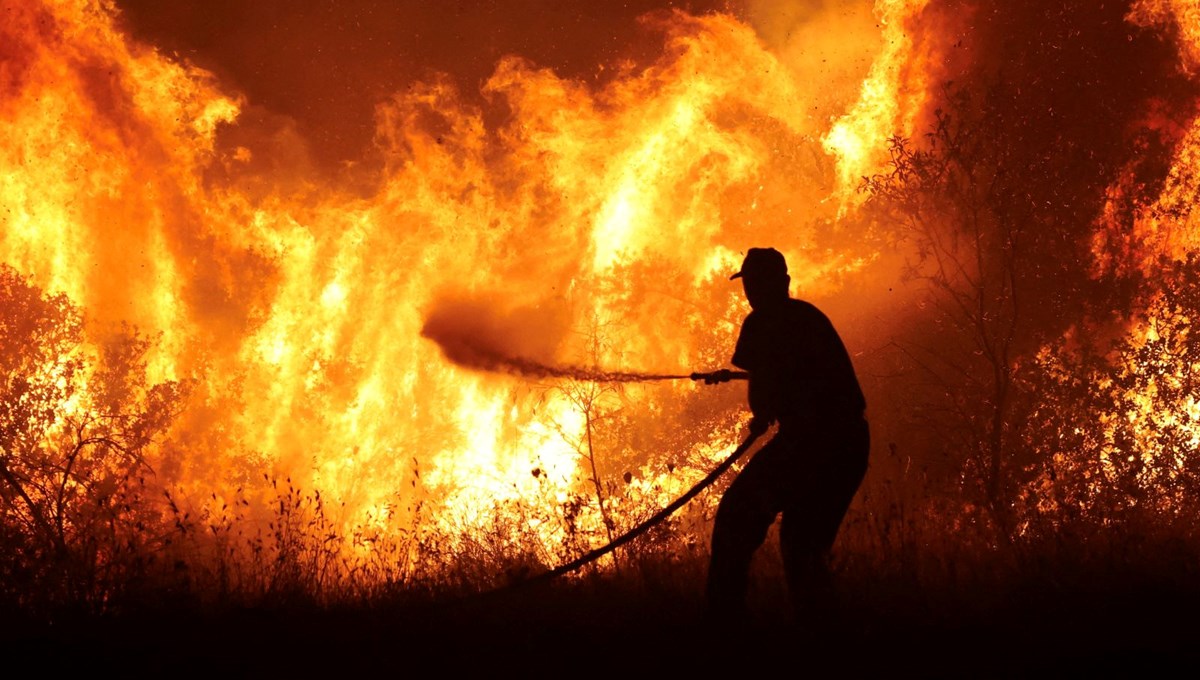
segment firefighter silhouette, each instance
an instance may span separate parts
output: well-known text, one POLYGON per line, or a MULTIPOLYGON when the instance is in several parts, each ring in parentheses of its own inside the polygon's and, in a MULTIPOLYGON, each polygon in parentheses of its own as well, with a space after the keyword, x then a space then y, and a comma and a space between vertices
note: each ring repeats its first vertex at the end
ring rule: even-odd
MULTIPOLYGON (((751 248, 734 280, 740 278, 752 311, 744 320, 731 363, 749 373, 749 403, 753 416, 750 427, 759 436, 777 421, 778 432, 747 464, 721 498, 714 525, 707 588, 708 605, 713 616, 743 618, 750 562, 776 518, 781 517, 780 544, 792 604, 800 617, 818 615, 832 606, 832 588, 827 559, 844 516, 865 474, 869 449, 869 429, 864 417, 865 401, 845 346, 828 318, 812 304, 790 297, 788 269, 783 255, 773 248, 751 248)), ((721 382, 720 371, 707 382, 721 382)))

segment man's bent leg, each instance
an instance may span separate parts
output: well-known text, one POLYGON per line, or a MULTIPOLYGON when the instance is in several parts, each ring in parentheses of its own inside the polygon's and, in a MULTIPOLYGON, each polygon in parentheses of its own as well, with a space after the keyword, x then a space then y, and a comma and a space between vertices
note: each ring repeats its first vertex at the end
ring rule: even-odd
POLYGON ((729 487, 719 504, 712 535, 711 556, 707 586, 707 596, 710 614, 738 618, 744 615, 749 567, 754 553, 763 542, 771 525, 782 508, 782 499, 777 488, 781 465, 788 452, 785 444, 776 438, 760 450, 729 487))
POLYGON ((781 551, 793 606, 799 619, 820 619, 832 613, 836 606, 836 594, 829 568, 830 553, 845 514, 865 475, 869 450, 869 432, 865 421, 852 425, 832 435, 831 439, 819 438, 810 443, 824 450, 809 452, 815 464, 800 487, 802 491, 790 501, 783 513, 780 535, 781 551))
POLYGON ((785 511, 780 534, 782 554, 790 599, 797 621, 821 621, 837 607, 832 578, 829 568, 829 551, 826 547, 814 545, 809 536, 804 536, 808 529, 798 527, 800 523, 788 520, 796 515, 790 511, 785 511))

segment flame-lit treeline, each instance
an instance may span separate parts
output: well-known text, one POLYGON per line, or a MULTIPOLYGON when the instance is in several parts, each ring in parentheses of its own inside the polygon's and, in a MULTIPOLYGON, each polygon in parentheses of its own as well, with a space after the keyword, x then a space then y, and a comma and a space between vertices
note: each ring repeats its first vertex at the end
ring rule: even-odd
MULTIPOLYGON (((1087 140, 1092 151, 1085 160, 1098 168, 1079 167, 1085 192, 1101 194, 1089 230, 1067 229, 1082 246, 1077 269, 1100 287, 1081 285, 1080 301, 1099 300, 1092 308, 1068 315, 1056 327, 1067 334, 1039 350, 1038 363, 1076 403, 1076 412, 1041 449, 1045 471, 1035 494, 1043 508, 1085 507, 1099 516, 1115 508, 1139 506, 1176 513, 1195 487, 1191 477, 1199 423, 1190 375, 1197 369, 1190 327, 1197 309, 1189 290, 1195 286, 1196 233, 1193 214, 1198 143, 1195 81, 1197 18, 1195 3, 1145 0, 1121 8, 1126 44, 1145 43, 1147 49, 1134 52, 1124 78, 1081 83, 1126 107, 1118 116, 1107 106, 1100 110, 1122 125, 1103 136, 1128 146, 1123 150, 1099 140, 1087 140), (1072 481, 1047 482, 1063 472, 1081 485, 1072 489, 1072 481), (1111 313, 1115 326, 1100 321, 1111 313)), ((1039 416, 1054 410, 1041 405, 1033 409, 1039 416)))
MULTIPOLYGON (((1078 187, 1031 186, 1032 201, 1071 224, 1047 244, 1077 244, 1061 255, 1068 274, 1046 276, 1044 293, 1073 276, 1092 277, 1091 243, 1103 241, 1102 198, 1122 191, 1130 128, 1155 129, 1161 153, 1175 158, 1159 203, 1187 206, 1197 137, 1175 90, 1158 98, 1152 79, 1094 115, 1062 87, 1104 63, 1098 39, 1086 58, 1065 61, 1057 80, 1041 77, 1047 63, 999 57, 1014 26, 1040 38, 1058 36, 1034 56, 1049 59, 1072 40, 1138 33, 1134 48, 1178 35, 1179 83, 1194 69, 1194 10, 1185 3, 1138 3, 1111 22, 1077 30, 1053 22, 1085 16, 1078 7, 1055 15, 1038 3, 954 3, 935 0, 877 0, 877 50, 864 61, 861 40, 819 55, 846 64, 837 92, 815 77, 804 51, 765 42, 754 28, 733 15, 661 14, 644 19, 643 37, 662 47, 651 61, 610 65, 617 73, 596 82, 566 78, 516 55, 502 59, 477 93, 448 77, 423 78, 377 104, 375 149, 381 161, 347 188, 317 177, 282 180, 253 173, 271 146, 246 134, 229 141, 248 102, 210 74, 122 34, 108 2, 65 0, 5 5, 0 29, 0 259, 47 291, 64 293, 83 310, 93 353, 125 322, 151 338, 147 381, 185 381, 190 394, 149 460, 157 483, 194 502, 265 493, 264 475, 322 492, 338 527, 408 528, 419 504, 423 526, 468 531, 489 524, 494 504, 521 498, 560 504, 585 485, 592 448, 609 478, 627 469, 655 505, 691 480, 668 474, 665 462, 714 460, 737 440, 741 395, 731 387, 702 391, 686 383, 588 392, 585 386, 475 374, 450 364, 420 331, 434 310, 490 330, 512 353, 542 362, 673 373, 724 365, 745 306, 728 276, 750 245, 775 245, 789 257, 796 292, 828 298, 847 280, 879 294, 855 306, 885 304, 894 275, 880 251, 895 239, 868 230, 854 211, 859 178, 885 170, 891 136, 919 137, 943 102, 942 81, 1005 85, 992 107, 1014 131, 1000 159, 1025 159, 1061 144, 1060 163, 1080 163, 1078 187), (1042 127, 1024 124, 1016 112, 1036 116, 1042 127)), ((1165 234, 1158 249, 1193 247, 1189 209, 1183 217, 1139 216, 1132 233, 1165 234)), ((862 329, 847 328, 852 352, 885 344, 862 329)), ((1113 95, 1102 90, 1082 97, 1088 105, 1113 95)), ((1137 201, 1156 191, 1139 184, 1137 201)))
MULTIPOLYGON (((1119 484, 1122 476, 1156 492, 1146 505, 1160 506, 1173 514, 1193 493, 1194 454, 1200 449, 1200 416, 1192 377, 1200 368, 1197 363, 1192 326, 1198 308, 1192 292, 1196 285, 1195 257, 1200 252, 1195 212, 1200 164, 1200 120, 1192 100, 1185 114, 1172 118, 1159 109, 1147 113, 1146 126, 1175 142, 1165 156, 1166 171, 1159 190, 1137 195, 1138 169, 1135 165, 1112 185, 1095 243, 1099 268, 1133 271, 1154 282, 1131 316, 1128 331, 1110 361, 1118 366, 1113 376, 1101 374, 1098 391, 1111 393, 1115 397, 1095 410, 1102 424, 1098 447, 1101 487, 1119 484)), ((1174 37, 1179 72, 1194 79, 1200 50, 1200 16, 1196 4, 1179 0, 1141 0, 1133 4, 1127 19, 1137 26, 1162 30, 1174 37)))

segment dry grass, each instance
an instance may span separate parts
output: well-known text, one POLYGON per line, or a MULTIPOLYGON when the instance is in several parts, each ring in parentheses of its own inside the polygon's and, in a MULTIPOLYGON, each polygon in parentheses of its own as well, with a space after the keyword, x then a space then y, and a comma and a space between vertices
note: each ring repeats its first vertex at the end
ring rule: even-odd
POLYGON ((276 484, 275 516, 262 530, 248 531, 236 507, 196 518, 179 511, 167 516, 173 524, 135 533, 156 538, 137 542, 117 530, 105 577, 78 581, 77 564, 16 564, 22 551, 4 551, 5 572, 27 574, 23 593, 9 580, 3 609, 8 635, 25 650, 61 649, 123 670, 134 656, 139 667, 169 672, 184 660, 215 670, 230 663, 246 671, 390 668, 394 659, 418 655, 428 667, 513 667, 554 672, 567 662, 598 670, 633 661, 627 655, 659 650, 645 664, 705 670, 706 664, 786 660, 791 649, 827 670, 848 663, 852 669, 922 675, 1021 676, 1188 659, 1196 626, 1190 613, 1200 601, 1200 543, 1190 522, 1147 518, 1142 524, 1061 526, 998 542, 993 530, 959 516, 948 532, 947 501, 927 494, 919 504, 903 507, 880 493, 887 487, 876 478, 863 490, 844 526, 833 562, 842 603, 840 619, 822 621, 815 631, 795 625, 786 604, 774 534, 756 559, 751 622, 735 631, 704 619, 701 595, 708 551, 663 537, 624 552, 621 569, 595 569, 538 588, 503 587, 546 566, 538 549, 515 543, 502 525, 448 553, 431 543, 394 544, 368 562, 347 559, 320 500, 282 481, 276 484), (404 558, 413 550, 427 553, 422 561, 404 558))

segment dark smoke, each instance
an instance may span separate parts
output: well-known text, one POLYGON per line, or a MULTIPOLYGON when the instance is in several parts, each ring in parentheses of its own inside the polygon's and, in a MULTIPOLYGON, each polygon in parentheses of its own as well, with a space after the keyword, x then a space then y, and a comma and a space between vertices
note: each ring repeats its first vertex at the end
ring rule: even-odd
POLYGON ((434 341, 452 363, 473 370, 542 379, 559 378, 596 382, 622 383, 682 379, 690 376, 606 370, 556 362, 553 357, 565 330, 565 320, 562 315, 531 307, 504 310, 478 300, 441 300, 428 316, 422 330, 422 336, 434 341))
POLYGON ((429 82, 435 73, 445 73, 467 93, 476 93, 504 56, 516 54, 566 77, 596 77, 599 67, 628 59, 655 58, 662 44, 644 40, 636 18, 652 11, 676 8, 701 13, 727 8, 728 0, 629 0, 621 3, 529 0, 465 0, 457 2, 430 2, 419 0, 348 0, 295 3, 291 0, 173 0, 116 0, 130 35, 215 72, 224 86, 245 95, 255 106, 291 122, 272 134, 299 133, 319 166, 336 168, 345 163, 361 163, 369 151, 376 130, 375 109, 380 102, 418 82, 429 82))
MULTIPOLYGON (((1013 246, 1022 253, 1015 286, 1025 323, 1023 332, 1033 342, 1022 348, 1031 352, 1043 338, 1056 338, 1090 305, 1118 310, 1127 307, 1122 285, 1097 278, 1093 250, 1096 221, 1111 198, 1110 189, 1121 176, 1138 189, 1134 204, 1152 201, 1161 188, 1182 131, 1194 115, 1198 84, 1178 68, 1177 47, 1156 29, 1140 29, 1125 20, 1132 2, 1095 3, 1084 0, 1048 3, 1041 0, 978 3, 972 12, 953 0, 934 0, 912 26, 919 46, 940 67, 933 69, 934 91, 928 114, 939 108, 959 123, 972 140, 978 173, 996 187, 988 214, 1021 225, 1025 240, 1013 246), (1154 122, 1148 111, 1172 123, 1154 122)), ((913 134, 917 143, 932 126, 928 121, 913 134)), ((1135 210, 1137 205, 1107 208, 1135 210)))

